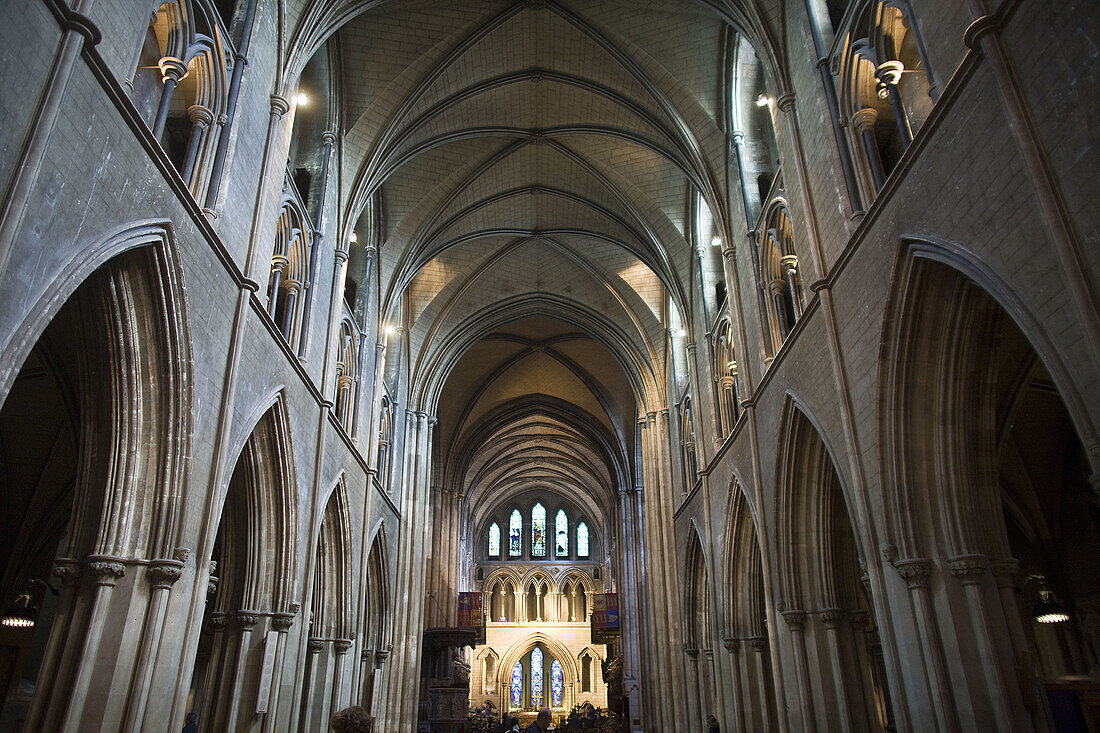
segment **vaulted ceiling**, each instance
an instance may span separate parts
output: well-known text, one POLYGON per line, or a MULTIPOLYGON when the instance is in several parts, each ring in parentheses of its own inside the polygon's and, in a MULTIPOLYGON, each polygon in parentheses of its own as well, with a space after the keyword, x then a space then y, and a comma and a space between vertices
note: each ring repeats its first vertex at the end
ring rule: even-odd
POLYGON ((440 417, 436 443, 464 454, 449 480, 468 481, 472 471, 503 491, 518 490, 517 477, 537 473, 550 449, 536 439, 517 449, 515 438, 542 424, 551 443, 572 445, 572 475, 606 508, 628 471, 637 413, 661 403, 672 310, 688 321, 700 286, 691 224, 696 196, 702 195, 722 231, 729 231, 727 134, 728 62, 738 43, 748 42, 774 60, 774 38, 782 38, 780 0, 743 1, 734 6, 717 1, 578 0, 326 2, 287 6, 290 74, 317 51, 336 61, 342 119, 340 200, 343 230, 359 227, 369 211, 378 251, 382 319, 405 329, 412 402, 430 403, 440 417), (511 419, 520 427, 496 455, 501 465, 487 468, 483 441, 506 432, 511 419), (605 466, 597 471, 586 463, 602 451, 605 466), (518 472, 508 469, 523 455, 532 460, 518 472))

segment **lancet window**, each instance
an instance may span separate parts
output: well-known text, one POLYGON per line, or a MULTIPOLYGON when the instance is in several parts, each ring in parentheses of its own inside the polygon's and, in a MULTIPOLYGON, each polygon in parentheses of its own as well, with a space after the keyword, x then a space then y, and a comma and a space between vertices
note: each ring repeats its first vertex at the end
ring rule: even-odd
POLYGON ((766 211, 758 242, 762 280, 761 286, 765 289, 766 327, 768 333, 765 341, 769 347, 769 356, 774 356, 802 314, 801 277, 798 257, 795 252, 793 227, 789 211, 783 198, 771 201, 766 211))
POLYGON ((500 548, 501 537, 500 526, 495 521, 490 527, 488 537, 488 553, 490 557, 499 557, 501 553, 501 546, 500 548))
POLYGON ((521 559, 543 561, 564 561, 589 557, 590 527, 580 516, 572 517, 569 507, 560 504, 552 511, 547 510, 547 500, 544 498, 529 505, 509 506, 505 512, 490 516, 480 530, 483 557, 490 560, 521 559))
POLYGON ((336 365, 336 385, 333 412, 348 434, 352 435, 354 424, 354 407, 358 378, 358 337, 356 327, 346 318, 341 322, 336 365))
POLYGON ((568 518, 563 510, 558 510, 555 520, 555 557, 564 558, 569 556, 568 527, 568 518))
POLYGON ((518 557, 522 555, 522 541, 523 537, 522 528, 523 523, 522 516, 517 508, 512 512, 509 524, 509 557, 518 557))
POLYGON ((578 558, 585 558, 589 557, 589 532, 587 524, 583 521, 578 524, 576 532, 577 533, 576 542, 576 550, 578 558))
POLYGON ((297 352, 301 335, 312 229, 300 202, 289 190, 285 190, 282 209, 278 218, 268 286, 268 311, 287 343, 297 352))
POLYGON ((727 317, 721 320, 716 329, 713 347, 713 361, 712 368, 718 400, 718 427, 720 435, 725 436, 731 433, 739 415, 738 390, 738 366, 734 344, 731 320, 727 317))
POLYGON ((531 512, 531 557, 546 557, 546 511, 544 507, 541 503, 536 503, 531 512))

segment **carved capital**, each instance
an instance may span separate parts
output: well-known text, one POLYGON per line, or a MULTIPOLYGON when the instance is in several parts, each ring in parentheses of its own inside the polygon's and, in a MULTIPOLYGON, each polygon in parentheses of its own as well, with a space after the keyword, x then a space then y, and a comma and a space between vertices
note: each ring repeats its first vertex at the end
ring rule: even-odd
POLYGON ((125 565, 116 558, 111 558, 103 556, 92 556, 86 564, 87 570, 97 585, 112 586, 125 575, 125 565))
POLYGON ((235 618, 239 627, 243 631, 250 631, 260 622, 260 615, 257 611, 241 610, 235 613, 235 618))
POLYGON ((365 663, 369 663, 374 653, 372 649, 362 649, 360 657, 361 662, 365 663))
POLYGON ((166 84, 170 81, 174 83, 179 81, 185 77, 188 73, 187 66, 179 59, 172 57, 164 57, 157 63, 162 75, 162 82, 166 84))
POLYGON ((757 653, 762 653, 767 649, 768 641, 766 637, 760 636, 758 637, 752 637, 745 640, 753 651, 757 653))
POLYGON ((822 622, 827 629, 835 629, 845 617, 844 611, 839 608, 831 608, 820 611, 820 617, 822 622))
POLYGON ((806 619, 806 612, 801 610, 787 610, 780 613, 791 629, 797 631, 802 631, 805 625, 806 619))
POLYGON ((374 652, 375 660, 375 664, 376 668, 380 668, 383 663, 387 660, 390 653, 390 649, 382 649, 374 652))
POLYGON ((295 618, 295 613, 274 613, 272 619, 272 625, 273 629, 281 633, 286 633, 293 625, 295 618))
POLYGON ((322 141, 323 145, 328 146, 334 146, 337 140, 337 136, 332 130, 327 130, 322 133, 322 141))
POLYGON ((286 98, 273 94, 270 98, 270 113, 273 118, 281 118, 290 108, 290 103, 286 98))
POLYGON ((51 574, 59 580, 63 587, 75 587, 78 582, 80 575, 80 570, 79 566, 72 564, 59 564, 53 568, 51 574))
POLYGON ((727 637, 723 639, 723 646, 732 654, 736 654, 740 651, 741 640, 736 637, 727 637))
POLYGON ((189 118, 192 124, 206 129, 213 121, 213 115, 211 111, 204 106, 196 104, 189 106, 187 110, 189 118))
POLYGON ((689 658, 694 659, 698 656, 699 652, 697 648, 690 647, 686 645, 682 648, 684 652, 689 658))
POLYGON ((162 559, 152 561, 146 572, 146 579, 154 589, 165 589, 171 587, 182 575, 184 566, 182 562, 175 560, 162 559))
POLYGON ((981 555, 966 555, 950 559, 951 573, 965 585, 976 584, 980 581, 988 566, 988 558, 981 555))
POLYGON ((778 107, 785 112, 789 112, 793 110, 795 99, 795 95, 792 91, 787 91, 777 97, 776 102, 778 107))
POLYGON ((923 558, 911 558, 894 562, 894 567, 910 589, 923 588, 928 588, 932 564, 930 560, 923 558))
POLYGON ((794 273, 797 271, 798 261, 798 257, 792 253, 781 257, 780 262, 781 265, 787 273, 794 273))
POLYGON ((866 107, 860 109, 852 115, 851 121, 857 132, 861 133, 871 131, 877 119, 878 113, 874 108, 866 107))
POLYGON ((990 562, 990 569, 997 583, 998 587, 1005 588, 1010 588, 1014 587, 1016 578, 1019 574, 1019 562, 1013 558, 996 559, 990 562))
POLYGON ((853 629, 859 630, 861 631, 866 630, 870 616, 868 612, 860 610, 855 610, 848 613, 848 620, 853 629))
POLYGON ((353 642, 349 639, 336 639, 333 643, 334 650, 337 655, 344 655, 351 647, 353 642))
POLYGON ((310 654, 318 654, 324 649, 324 640, 317 638, 310 638, 307 642, 307 652, 310 654))
POLYGON ((227 624, 227 614, 220 612, 214 612, 209 615, 207 623, 210 630, 214 633, 223 632, 227 624))

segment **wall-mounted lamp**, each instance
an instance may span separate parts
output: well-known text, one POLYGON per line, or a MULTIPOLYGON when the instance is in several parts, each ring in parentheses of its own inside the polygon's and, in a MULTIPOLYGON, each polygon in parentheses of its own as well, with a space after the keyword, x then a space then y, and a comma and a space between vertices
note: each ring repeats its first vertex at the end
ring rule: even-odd
POLYGON ((720 247, 722 244, 722 238, 718 235, 714 235, 711 240, 711 245, 715 247, 720 247))
POLYGON ((349 237, 349 241, 352 243, 356 243, 358 241, 356 232, 352 231, 349 237))
POLYGON ((302 107, 307 106, 309 102, 309 97, 305 93, 301 92, 295 98, 296 105, 302 107))
POLYGON ((769 105, 772 99, 766 94, 761 94, 755 101, 756 106, 761 107, 765 107, 769 105))
POLYGON ((32 628, 35 624, 38 614, 38 609, 33 602, 30 595, 25 593, 17 598, 6 607, 0 620, 0 625, 11 628, 32 628))
POLYGON ((1069 620, 1068 608, 1051 590, 1044 588, 1039 591, 1039 600, 1034 607, 1034 617, 1036 622, 1043 624, 1063 623, 1069 620))

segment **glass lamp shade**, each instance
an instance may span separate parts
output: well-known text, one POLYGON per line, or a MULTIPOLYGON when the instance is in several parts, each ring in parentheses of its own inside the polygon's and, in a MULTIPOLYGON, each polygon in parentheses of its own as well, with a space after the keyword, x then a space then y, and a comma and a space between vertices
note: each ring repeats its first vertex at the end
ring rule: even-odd
POLYGON ((29 594, 23 594, 10 604, 4 611, 3 615, 0 619, 0 625, 11 628, 30 628, 34 626, 37 618, 38 612, 33 604, 29 594))

